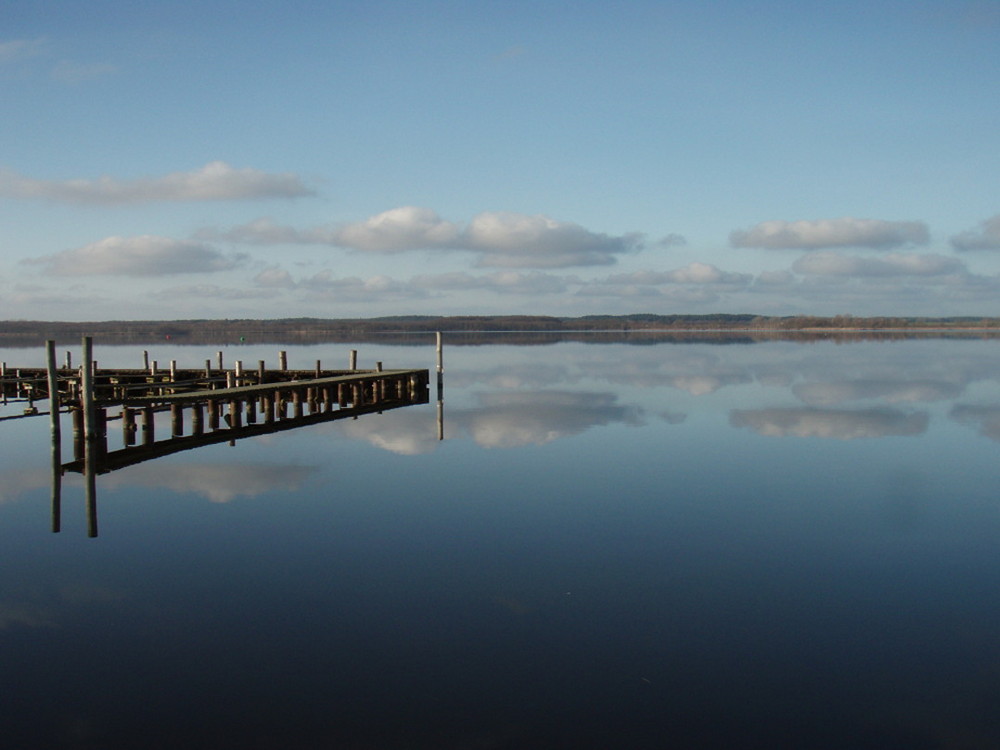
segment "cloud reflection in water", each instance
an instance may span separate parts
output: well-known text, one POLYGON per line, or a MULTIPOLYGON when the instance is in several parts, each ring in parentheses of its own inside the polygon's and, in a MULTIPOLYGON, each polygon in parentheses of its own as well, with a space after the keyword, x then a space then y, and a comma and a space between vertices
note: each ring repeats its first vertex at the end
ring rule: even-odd
POLYGON ((757 410, 733 410, 730 415, 730 424, 735 427, 746 427, 763 436, 792 437, 818 437, 844 440, 893 436, 911 436, 925 433, 930 418, 923 412, 909 413, 887 408, 877 408, 862 410, 845 410, 810 408, 771 408, 757 410))
POLYGON ((193 463, 185 465, 183 471, 179 471, 172 463, 150 462, 102 477, 102 484, 108 488, 121 487, 136 487, 164 488, 180 493, 192 493, 206 498, 212 502, 225 503, 241 497, 250 498, 275 490, 286 491, 297 490, 305 479, 317 471, 317 467, 283 464, 259 464, 193 463))

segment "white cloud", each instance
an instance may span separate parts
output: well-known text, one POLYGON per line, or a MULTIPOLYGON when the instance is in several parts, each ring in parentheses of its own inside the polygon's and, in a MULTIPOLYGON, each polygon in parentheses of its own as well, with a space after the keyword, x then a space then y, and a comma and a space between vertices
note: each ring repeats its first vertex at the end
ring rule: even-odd
POLYGON ((242 256, 226 256, 203 244, 147 235, 131 237, 109 237, 91 244, 25 263, 47 264, 47 273, 59 276, 104 275, 130 276, 134 277, 222 271, 234 268, 244 260, 242 256))
POLYGON ((503 294, 554 294, 566 291, 568 281, 563 277, 537 272, 528 273, 505 271, 477 276, 461 272, 414 277, 411 282, 415 287, 438 291, 450 291, 483 289, 503 294))
POLYGON ((751 275, 722 271, 714 265, 698 262, 693 262, 680 268, 663 272, 648 270, 625 274, 618 274, 607 277, 602 283, 610 285, 630 285, 653 286, 672 284, 723 284, 746 285, 752 279, 751 275))
POLYGON ((1000 213, 980 223, 979 229, 963 232, 951 237, 950 241, 955 250, 1000 250, 1000 213))
POLYGON ((285 289, 294 288, 296 285, 289 272, 278 267, 271 267, 263 270, 254 277, 254 281, 258 286, 273 289, 285 289))
POLYGON ((768 221, 760 223, 748 230, 733 231, 730 235, 730 243, 735 247, 749 247, 775 249, 818 249, 836 247, 863 247, 875 249, 887 249, 908 244, 926 244, 929 240, 928 228, 923 222, 909 221, 891 221, 843 217, 843 218, 808 221, 768 221))
POLYGON ((0 42, 0 64, 12 62, 36 56, 43 52, 46 45, 45 39, 40 38, 32 40, 23 39, 0 42))
POLYGON ((958 259, 932 254, 895 253, 879 258, 867 258, 831 252, 817 252, 800 257, 792 266, 797 273, 828 276, 867 277, 928 276, 944 276, 964 272, 964 266, 958 259))
POLYGON ((357 277, 335 277, 331 271, 325 270, 299 282, 299 287, 306 289, 326 301, 337 302, 354 302, 383 301, 387 299, 403 299, 422 298, 427 296, 426 292, 384 275, 378 275, 364 279, 357 277))
POLYGON ((556 268, 615 264, 617 255, 639 249, 642 237, 637 234, 614 236, 592 232, 574 223, 558 221, 542 215, 528 215, 506 212, 482 212, 466 226, 443 219, 431 209, 412 206, 403 206, 386 211, 359 222, 302 230, 276 224, 265 218, 223 232, 204 228, 196 236, 201 239, 219 239, 252 244, 317 244, 375 253, 397 253, 420 250, 469 252, 478 254, 477 266, 508 268, 556 268))
POLYGON ((163 176, 124 180, 104 176, 94 180, 80 179, 60 181, 40 180, 27 177, 10 170, 0 170, 0 197, 50 200, 78 204, 101 205, 119 205, 159 201, 199 201, 274 198, 289 198, 314 194, 296 175, 289 173, 271 174, 250 168, 235 168, 221 161, 214 161, 197 170, 167 174, 163 176))
POLYGON ((454 247, 460 231, 457 225, 442 219, 431 209, 406 206, 389 210, 371 217, 364 221, 343 226, 329 235, 329 243, 362 251, 395 252, 421 248, 434 249, 454 247))
POLYGON ((638 248, 640 235, 632 234, 616 237, 591 232, 576 224, 560 222, 541 215, 531 216, 505 212, 485 212, 476 216, 464 232, 464 242, 469 248, 484 252, 477 265, 508 267, 542 267, 549 268, 579 266, 608 265, 616 262, 615 256, 638 248))
POLYGON ((149 296, 157 299, 170 300, 185 298, 190 298, 202 300, 249 300, 272 299, 281 293, 275 289, 251 289, 229 288, 208 284, 191 285, 171 287, 154 292, 149 296))
POLYGON ((594 281, 582 287, 578 292, 580 296, 624 299, 649 297, 668 300, 674 304, 704 305, 717 302, 720 298, 719 292, 731 292, 746 288, 752 280, 752 275, 723 271, 711 264, 693 262, 685 266, 668 271, 645 270, 624 274, 618 274, 594 281))

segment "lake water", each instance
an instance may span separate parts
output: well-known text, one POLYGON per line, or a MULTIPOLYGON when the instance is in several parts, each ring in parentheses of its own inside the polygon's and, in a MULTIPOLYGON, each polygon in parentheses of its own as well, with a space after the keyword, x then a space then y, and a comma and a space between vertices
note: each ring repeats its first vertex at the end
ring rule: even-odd
MULTIPOLYGON (((88 539, 83 483, 75 474, 63 478, 61 532, 51 532, 49 423, 46 417, 0 421, 0 730, 9 748, 837 748, 997 748, 1000 740, 1000 341, 947 339, 797 343, 565 343, 467 346, 445 336, 444 440, 439 440, 434 387, 428 404, 185 452, 97 477, 99 536, 88 539)), ((345 345, 286 347, 246 345, 225 349, 227 361, 275 360, 284 347, 292 367, 346 366, 350 346, 359 349, 359 367, 434 368, 434 346, 345 345)), ((155 357, 198 367, 219 348, 162 346, 155 357)), ((96 346, 100 366, 140 366, 141 347, 96 346)), ((44 350, 0 350, 9 365, 43 366, 44 350)))

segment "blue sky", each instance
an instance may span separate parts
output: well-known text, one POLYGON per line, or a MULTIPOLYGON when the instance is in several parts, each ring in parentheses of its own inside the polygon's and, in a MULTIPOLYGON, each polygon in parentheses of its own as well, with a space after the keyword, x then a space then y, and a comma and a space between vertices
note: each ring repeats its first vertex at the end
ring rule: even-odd
POLYGON ((363 317, 398 314, 579 314, 751 312, 765 314, 1000 315, 1000 1, 753 2, 223 2, 121 3, 36 0, 0 8, 0 319, 363 317))

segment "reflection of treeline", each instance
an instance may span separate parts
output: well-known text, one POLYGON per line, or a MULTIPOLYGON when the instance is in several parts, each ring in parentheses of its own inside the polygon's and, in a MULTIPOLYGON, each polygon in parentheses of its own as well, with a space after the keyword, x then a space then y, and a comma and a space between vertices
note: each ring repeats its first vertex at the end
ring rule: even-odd
POLYGON ((426 344, 426 335, 438 331, 454 333, 453 343, 495 343, 500 332, 504 341, 514 344, 542 344, 562 340, 600 341, 609 340, 649 343, 662 340, 748 342, 774 334, 789 335, 797 339, 864 333, 866 337, 889 338, 915 332, 962 331, 969 335, 1000 332, 1000 318, 962 317, 935 318, 919 317, 791 316, 775 317, 744 314, 680 315, 635 314, 618 316, 596 315, 577 317, 525 316, 405 316, 346 319, 293 318, 270 320, 235 319, 211 320, 71 322, 16 321, 0 322, 0 346, 37 346, 49 338, 61 342, 77 341, 84 334, 104 343, 134 344, 168 340, 190 344, 282 343, 301 344, 374 340, 402 344, 426 344), (476 334, 491 334, 477 339, 476 334))

